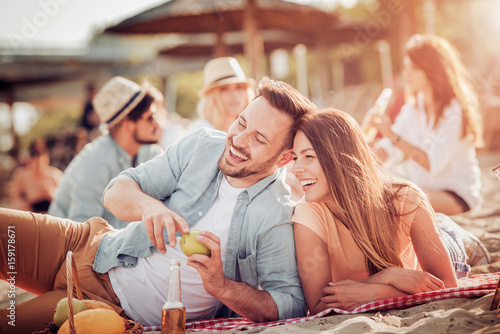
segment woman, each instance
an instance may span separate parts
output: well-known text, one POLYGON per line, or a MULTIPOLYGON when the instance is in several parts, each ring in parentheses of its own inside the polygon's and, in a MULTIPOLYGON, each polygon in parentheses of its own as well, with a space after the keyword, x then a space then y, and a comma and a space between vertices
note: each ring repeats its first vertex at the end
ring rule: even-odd
MULTIPOLYGON (((292 172, 303 186, 304 198, 296 207, 293 218, 298 267, 308 307, 311 315, 332 307, 350 310, 369 302, 411 294, 458 286, 454 266, 464 277, 470 269, 466 264, 464 250, 439 231, 435 215, 424 193, 411 183, 382 175, 376 159, 366 142, 356 121, 343 112, 329 108, 309 116, 303 122, 294 140, 292 172), (451 247, 456 259, 453 264, 446 247, 451 247)), ((455 224, 443 214, 440 223, 446 225, 455 224)))
POLYGON ((445 39, 432 35, 415 35, 409 40, 403 63, 403 74, 410 99, 404 106, 392 126, 388 115, 371 121, 384 137, 375 146, 375 151, 382 161, 393 162, 404 157, 410 162, 409 179, 421 187, 429 195, 431 204, 435 211, 450 215, 464 212, 480 207, 480 174, 475 148, 482 146, 482 122, 478 107, 477 98, 471 85, 467 78, 466 71, 455 49, 445 39))
POLYGON ((191 132, 203 127, 207 127, 212 128, 226 132, 231 124, 236 120, 238 116, 254 97, 254 93, 255 81, 246 77, 237 60, 232 57, 221 57, 210 60, 205 66, 204 71, 204 77, 205 87, 199 92, 200 98, 197 108, 199 119, 193 122, 189 129, 191 132))

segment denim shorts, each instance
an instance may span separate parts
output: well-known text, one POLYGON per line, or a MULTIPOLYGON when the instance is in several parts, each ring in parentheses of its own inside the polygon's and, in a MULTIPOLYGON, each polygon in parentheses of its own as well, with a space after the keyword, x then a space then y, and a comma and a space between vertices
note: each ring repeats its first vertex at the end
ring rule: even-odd
POLYGON ((470 266, 467 263, 468 258, 465 250, 464 239, 469 237, 467 236, 471 233, 465 230, 453 221, 447 216, 441 213, 436 213, 437 222, 440 229, 443 233, 442 234, 444 242, 450 256, 457 278, 462 278, 467 276, 471 270, 470 266))

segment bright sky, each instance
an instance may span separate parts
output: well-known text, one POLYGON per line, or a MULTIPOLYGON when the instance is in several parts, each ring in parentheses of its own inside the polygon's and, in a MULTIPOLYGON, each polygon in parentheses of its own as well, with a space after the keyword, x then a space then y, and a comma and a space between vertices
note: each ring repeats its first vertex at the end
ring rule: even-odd
MULTIPOLYGON (((84 46, 94 31, 99 31, 108 26, 119 22, 129 17, 165 2, 169 0, 0 0, 0 47, 11 49, 24 48, 50 48, 54 47, 61 48, 72 48, 84 46)), ((357 2, 354 0, 290 0, 304 4, 317 3, 330 6, 338 2, 347 5, 357 2)))
POLYGON ((4 47, 53 47, 70 48, 80 46, 88 40, 94 30, 100 30, 109 25, 117 23, 122 20, 166 1, 167 0, 1 0, 0 5, 0 45, 4 47))

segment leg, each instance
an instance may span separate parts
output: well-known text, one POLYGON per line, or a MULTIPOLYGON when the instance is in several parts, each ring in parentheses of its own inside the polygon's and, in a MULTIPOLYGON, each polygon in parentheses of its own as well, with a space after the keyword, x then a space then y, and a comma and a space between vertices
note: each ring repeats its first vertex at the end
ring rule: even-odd
POLYGON ((6 309, 0 310, 0 333, 6 334, 23 333, 29 333, 41 331, 48 327, 48 324, 53 321, 55 306, 60 299, 66 297, 66 290, 54 290, 37 297, 26 302, 15 306, 15 311, 10 318, 10 310, 6 309))
POLYGON ((440 213, 436 213, 438 225, 443 233, 444 240, 449 253, 458 278, 467 276, 471 266, 482 264, 487 264, 491 262, 489 253, 480 240, 471 233, 467 231, 454 222, 447 216, 440 213))
POLYGON ((0 278, 7 280, 14 285, 41 296, 35 298, 27 302, 15 306, 16 328, 8 324, 10 310, 4 309, 0 310, 0 332, 7 333, 14 328, 18 333, 18 319, 22 319, 23 326, 29 329, 25 333, 45 328, 52 320, 54 310, 57 303, 60 299, 66 296, 66 275, 65 260, 67 252, 71 250, 74 254, 80 281, 80 286, 85 298, 100 300, 112 305, 120 314, 122 310, 106 275, 100 275, 92 271, 92 265, 99 242, 103 235, 112 229, 103 219, 94 218, 84 223, 78 223, 68 220, 45 215, 6 209, 0 209, 0 278))
POLYGON ((37 295, 52 291, 55 277, 61 267, 66 255, 67 250, 72 246, 71 237, 75 236, 76 241, 81 233, 82 224, 63 219, 50 216, 21 211, 5 209, 0 209, 0 278, 4 280, 14 278, 16 286, 37 295))
POLYGON ((445 191, 442 191, 425 189, 423 190, 429 195, 429 199, 432 206, 435 212, 439 212, 448 215, 452 215, 462 213, 466 211, 463 208, 452 195, 445 191))

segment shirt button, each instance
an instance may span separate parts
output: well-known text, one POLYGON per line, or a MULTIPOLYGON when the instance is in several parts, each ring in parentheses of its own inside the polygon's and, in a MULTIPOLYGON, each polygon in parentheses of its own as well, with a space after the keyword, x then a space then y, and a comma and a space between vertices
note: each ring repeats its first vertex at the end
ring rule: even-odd
POLYGON ((204 214, 203 213, 202 211, 199 211, 198 214, 200 217, 204 214))

